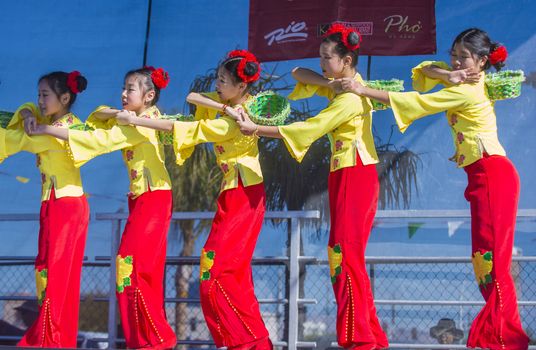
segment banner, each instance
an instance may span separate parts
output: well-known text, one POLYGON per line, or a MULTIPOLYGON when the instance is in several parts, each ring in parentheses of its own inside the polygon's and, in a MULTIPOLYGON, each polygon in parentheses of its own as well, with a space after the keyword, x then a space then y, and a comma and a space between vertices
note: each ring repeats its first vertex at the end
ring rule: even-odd
POLYGON ((361 32, 363 39, 360 50, 360 55, 394 56, 405 55, 436 54, 435 0, 376 0, 372 1, 354 0, 250 0, 249 35, 248 48, 262 61, 286 60, 317 57, 322 35, 333 21, 357 28, 361 32))

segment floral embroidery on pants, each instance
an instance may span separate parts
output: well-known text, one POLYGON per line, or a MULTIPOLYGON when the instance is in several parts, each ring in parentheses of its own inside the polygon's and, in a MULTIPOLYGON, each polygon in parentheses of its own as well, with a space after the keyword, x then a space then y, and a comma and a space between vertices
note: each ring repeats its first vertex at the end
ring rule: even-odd
POLYGON ((48 278, 48 269, 45 268, 41 270, 36 269, 35 272, 36 283, 37 293, 38 304, 41 306, 45 297, 48 278))
POLYGON ((133 256, 129 255, 123 258, 119 254, 116 259, 116 268, 117 270, 116 275, 117 291, 120 293, 124 292, 125 287, 132 285, 131 276, 133 269, 133 256))
POLYGON ((473 254, 472 261, 475 275, 477 282, 481 288, 485 288, 488 284, 492 282, 491 272, 493 268, 493 255, 491 251, 484 252, 484 254, 478 251, 473 254))
POLYGON ((201 252, 200 269, 200 279, 201 281, 205 281, 210 280, 211 276, 210 271, 214 263, 215 254, 214 250, 205 251, 204 247, 201 252))
POLYGON ((336 277, 340 274, 342 270, 341 266, 342 260, 342 252, 340 244, 336 244, 333 248, 328 246, 328 258, 330 270, 331 282, 334 284, 336 281, 336 277))

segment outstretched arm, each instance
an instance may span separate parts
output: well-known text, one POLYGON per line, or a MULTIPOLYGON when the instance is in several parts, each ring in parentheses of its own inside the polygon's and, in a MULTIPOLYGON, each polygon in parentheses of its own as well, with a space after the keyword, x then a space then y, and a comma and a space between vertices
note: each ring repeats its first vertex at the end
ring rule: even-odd
POLYGON ((93 113, 94 116, 98 119, 103 120, 107 120, 113 118, 115 118, 120 111, 120 110, 112 108, 104 108, 93 113))
POLYGON ((37 123, 37 119, 30 109, 25 108, 20 111, 20 114, 23 120, 24 127, 25 133, 30 134, 35 131, 35 130, 37 123))
POLYGON ((188 103, 194 104, 198 106, 203 106, 215 110, 220 111, 229 116, 235 120, 238 120, 240 116, 239 112, 234 108, 226 104, 218 102, 207 97, 199 93, 192 92, 186 98, 188 103))
POLYGON ((279 129, 275 126, 266 126, 258 125, 257 127, 257 131, 256 135, 265 137, 282 139, 282 135, 280 134, 279 129))
POLYGON ((468 68, 459 70, 447 70, 435 65, 428 65, 421 68, 423 74, 430 78, 437 79, 441 80, 447 83, 453 84, 470 83, 474 83, 479 81, 480 76, 479 72, 475 72, 472 68, 468 68))
POLYGON ((43 124, 37 124, 34 130, 31 134, 32 135, 48 135, 67 141, 69 140, 69 129, 56 127, 54 126, 43 124))
POLYGON ((294 79, 302 83, 328 87, 330 80, 324 77, 320 74, 310 69, 306 68, 297 67, 292 70, 291 73, 294 79))
POLYGON ((124 110, 117 113, 116 119, 119 125, 133 125, 145 127, 157 130, 166 131, 173 131, 174 122, 172 120, 154 119, 140 118, 136 116, 135 112, 134 112, 124 110))
POLYGON ((295 80, 304 84, 315 85, 329 88, 333 90, 337 93, 341 91, 340 81, 328 79, 316 72, 312 70, 305 68, 297 67, 292 70, 292 75, 295 80))
POLYGON ((350 78, 345 78, 340 80, 343 90, 347 92, 351 92, 359 96, 367 97, 378 101, 385 104, 390 105, 390 101, 388 92, 374 89, 364 86, 360 83, 350 78))
POLYGON ((268 126, 258 125, 253 122, 250 118, 246 112, 241 112, 241 118, 237 122, 240 128, 240 131, 245 135, 251 135, 267 137, 272 138, 276 138, 281 139, 282 137, 277 126, 268 126))

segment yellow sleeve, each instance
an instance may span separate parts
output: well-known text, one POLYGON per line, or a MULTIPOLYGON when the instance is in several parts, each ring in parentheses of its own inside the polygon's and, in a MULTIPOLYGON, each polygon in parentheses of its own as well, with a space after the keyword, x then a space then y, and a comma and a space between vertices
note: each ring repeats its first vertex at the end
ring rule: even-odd
POLYGON ((2 163, 4 159, 6 159, 8 155, 7 156, 5 140, 6 129, 2 128, 0 128, 0 163, 2 163))
POLYGON ((428 66, 433 65, 446 70, 451 70, 450 66, 446 63, 441 61, 424 61, 412 69, 412 81, 413 89, 420 92, 425 92, 429 91, 439 84, 446 86, 453 86, 439 79, 432 78, 427 76, 423 73, 422 68, 428 66))
POLYGON ((24 127, 23 120, 22 116, 20 112, 25 109, 27 109, 31 111, 33 115, 35 115, 38 123, 42 124, 46 124, 47 120, 42 116, 38 108, 34 103, 29 102, 25 103, 18 108, 6 128, 7 129, 23 129, 24 127))
POLYGON ((301 162, 312 143, 324 135, 336 128, 343 123, 355 117, 364 113, 363 99, 351 93, 344 93, 333 99, 328 106, 317 115, 304 121, 298 122, 283 126, 278 127, 288 150, 297 161, 301 162))
POLYGON ((63 144, 57 139, 51 136, 45 135, 39 135, 31 136, 27 135, 23 129, 8 130, 5 131, 5 150, 7 157, 19 152, 24 151, 36 154, 46 151, 55 150, 63 150, 64 148, 63 144))
POLYGON ((186 159, 190 157, 193 152, 195 145, 210 142, 218 143, 226 141, 239 135, 240 131, 236 122, 230 118, 222 117, 222 118, 210 120, 201 120, 193 122, 174 122, 173 134, 174 138, 173 145, 176 156, 176 160, 177 164, 182 165, 186 159))
POLYGON ((74 160, 75 166, 80 167, 88 161, 97 156, 136 145, 147 140, 145 133, 146 128, 129 126, 119 126, 113 126, 110 130, 97 129, 93 131, 69 130, 69 144, 74 160))
MULTIPOLYGON (((211 109, 204 106, 198 105, 196 105, 195 117, 195 121, 196 120, 215 119, 217 115, 220 112, 217 110, 211 109)), ((210 92, 206 93, 202 93, 200 94, 211 99, 215 101, 220 102, 219 96, 218 96, 217 92, 210 92)))
POLYGON ((389 97, 394 116, 401 132, 405 132, 407 128, 412 122, 425 116, 442 112, 448 110, 461 108, 468 104, 470 96, 464 91, 462 86, 452 86, 433 93, 424 94, 420 94, 414 91, 410 92, 389 92, 389 97))
POLYGON ((303 99, 311 97, 316 94, 316 95, 326 97, 331 100, 335 97, 335 93, 329 88, 315 85, 306 84, 299 82, 295 85, 293 91, 286 97, 291 100, 296 100, 303 99))
POLYGON ((98 112, 107 108, 112 108, 110 107, 105 105, 101 105, 96 108, 88 117, 85 123, 90 127, 94 129, 110 129, 114 126, 117 125, 116 120, 115 118, 110 118, 105 120, 97 118, 96 115, 98 112))

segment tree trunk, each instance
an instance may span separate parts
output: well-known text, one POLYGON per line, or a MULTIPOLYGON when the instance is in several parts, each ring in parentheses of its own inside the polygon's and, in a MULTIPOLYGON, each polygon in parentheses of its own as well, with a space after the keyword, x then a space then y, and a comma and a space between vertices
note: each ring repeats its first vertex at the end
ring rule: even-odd
MULTIPOLYGON (((179 264, 177 268, 175 277, 177 298, 187 298, 189 295, 189 284, 193 269, 191 264, 179 264)), ((188 304, 183 302, 175 304, 175 327, 176 335, 178 340, 183 340, 187 338, 189 332, 188 325, 188 304)), ((179 256, 192 256, 194 252, 195 239, 194 230, 194 222, 191 220, 179 222, 179 227, 182 234, 183 246, 179 256)), ((182 349, 186 350, 187 346, 178 346, 178 349, 182 349)))

